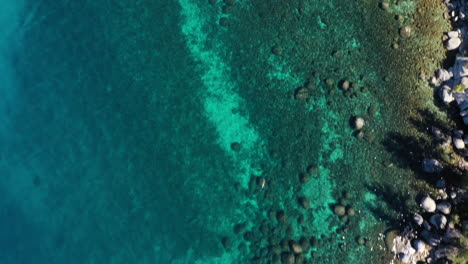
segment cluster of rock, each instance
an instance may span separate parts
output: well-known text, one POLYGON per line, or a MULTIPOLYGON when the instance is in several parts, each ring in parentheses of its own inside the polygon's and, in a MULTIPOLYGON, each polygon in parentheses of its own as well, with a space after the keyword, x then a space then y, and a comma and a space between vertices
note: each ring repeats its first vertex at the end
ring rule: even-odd
POLYGON ((446 0, 445 4, 449 10, 449 16, 456 28, 445 36, 444 37, 446 49, 450 51, 458 50, 454 65, 448 69, 439 69, 436 74, 437 75, 430 80, 432 84, 439 87, 438 93, 443 102, 447 104, 450 104, 455 101, 460 110, 460 114, 465 124, 468 124, 468 89, 468 65, 468 38, 468 2, 462 0, 460 1, 450 1, 446 0))
MULTIPOLYGON (((463 235, 461 230, 456 229, 451 215, 452 211, 452 207, 462 200, 467 198, 467 193, 460 190, 451 190, 448 195, 445 189, 439 189, 439 196, 436 200, 427 195, 421 199, 420 206, 423 211, 419 213, 415 213, 411 223, 405 228, 403 233, 395 237, 392 250, 396 253, 398 258, 405 263, 416 263, 420 262, 429 263, 435 263, 438 259, 451 258, 457 254, 457 248, 451 245, 454 239, 460 239, 463 235)), ((444 187, 443 181, 438 183, 439 187, 444 187)))

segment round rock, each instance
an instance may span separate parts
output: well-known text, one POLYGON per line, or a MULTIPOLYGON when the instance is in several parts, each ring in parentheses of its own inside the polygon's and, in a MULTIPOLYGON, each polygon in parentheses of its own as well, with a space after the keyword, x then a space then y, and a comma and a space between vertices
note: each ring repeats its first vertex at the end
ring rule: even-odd
POLYGON ((444 202, 446 201, 442 202, 438 204, 437 205, 437 210, 446 215, 450 214, 451 210, 451 204, 448 202, 444 202))
POLYGON ((405 38, 409 38, 412 34, 412 28, 408 26, 406 26, 400 29, 400 36, 405 38))
POLYGON ((364 119, 363 118, 358 116, 354 118, 354 127, 356 130, 360 130, 364 127, 365 123, 364 119))
POLYGON ((434 200, 429 196, 425 196, 421 201, 421 202, 420 206, 427 212, 434 212, 436 209, 436 204, 434 200))
POLYGON ((458 137, 454 137, 453 140, 453 144, 455 148, 460 150, 465 148, 465 144, 463 139, 458 137))
POLYGON ((424 220, 422 216, 416 213, 413 217, 413 219, 417 225, 418 224, 420 227, 423 224, 424 220))
POLYGON ((346 213, 346 208, 344 206, 340 205, 335 205, 334 209, 334 213, 338 216, 344 216, 346 213))
POLYGON ((440 214, 436 214, 432 216, 431 215, 429 222, 438 229, 445 229, 447 223, 447 219, 444 215, 440 214))
POLYGON ((421 240, 415 240, 413 244, 414 249, 418 252, 423 252, 425 250, 426 246, 426 244, 421 240))
POLYGON ((449 39, 446 44, 446 49, 449 50, 454 50, 458 48, 461 44, 461 39, 458 37, 452 37, 454 38, 449 38, 449 39))

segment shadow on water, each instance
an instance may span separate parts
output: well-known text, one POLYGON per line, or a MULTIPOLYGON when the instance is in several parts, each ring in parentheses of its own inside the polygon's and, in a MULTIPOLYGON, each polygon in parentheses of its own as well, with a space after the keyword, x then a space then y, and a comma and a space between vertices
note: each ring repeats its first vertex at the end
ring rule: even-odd
POLYGON ((368 203, 367 206, 370 212, 376 217, 383 221, 390 226, 397 226, 401 224, 401 217, 409 216, 412 211, 412 205, 415 204, 412 199, 407 196, 402 190, 398 190, 391 186, 387 184, 383 185, 365 185, 366 189, 372 193, 377 197, 377 201, 382 201, 382 204, 368 203))

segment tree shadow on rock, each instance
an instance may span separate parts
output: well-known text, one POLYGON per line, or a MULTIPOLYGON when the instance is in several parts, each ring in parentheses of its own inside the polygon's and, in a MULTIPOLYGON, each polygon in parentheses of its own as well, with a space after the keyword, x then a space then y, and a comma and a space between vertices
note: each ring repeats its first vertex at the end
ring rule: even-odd
POLYGON ((401 133, 392 132, 381 142, 387 151, 393 154, 396 164, 401 168, 408 168, 414 171, 417 178, 422 179, 431 183, 443 176, 453 172, 455 168, 445 165, 446 169, 440 174, 429 174, 424 172, 422 168, 422 162, 424 158, 433 158, 442 161, 447 159, 446 154, 438 145, 445 139, 434 136, 433 132, 434 128, 447 138, 451 135, 454 128, 452 122, 438 118, 435 114, 426 109, 420 109, 415 117, 410 118, 411 126, 419 132, 415 135, 405 135, 401 133))

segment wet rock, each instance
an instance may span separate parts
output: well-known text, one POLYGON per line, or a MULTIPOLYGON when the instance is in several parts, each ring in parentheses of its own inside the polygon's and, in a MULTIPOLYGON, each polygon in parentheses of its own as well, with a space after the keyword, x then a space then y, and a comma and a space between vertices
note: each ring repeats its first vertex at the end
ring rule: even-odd
POLYGON ((273 46, 271 50, 274 55, 281 56, 283 52, 283 50, 281 46, 280 45, 276 45, 274 46, 273 46))
POLYGON ((245 232, 245 231, 247 227, 247 223, 241 223, 234 226, 234 231, 237 235, 238 234, 245 232))
POLYGON ((277 212, 276 216, 277 220, 279 223, 286 224, 287 222, 287 217, 284 211, 282 210, 281 210, 277 212))
POLYGON ((432 216, 431 215, 429 222, 438 229, 445 229, 445 228, 447 224, 447 219, 444 215, 440 214, 436 214, 432 216))
POLYGON ((343 80, 345 81, 342 81, 341 85, 341 89, 344 91, 348 90, 350 88, 350 84, 348 80, 343 80))
POLYGON ((364 127, 365 123, 364 119, 361 117, 357 116, 355 117, 354 118, 353 124, 354 128, 354 129, 359 130, 360 130, 364 127))
POLYGON ((309 97, 309 90, 307 88, 303 87, 299 87, 295 92, 295 99, 300 100, 307 100, 309 97))
POLYGON ((442 202, 438 204, 437 205, 437 210, 446 215, 450 214, 451 210, 451 204, 448 202, 444 202, 446 201, 442 202))
POLYGON ((306 184, 308 181, 309 183, 310 178, 308 174, 304 173, 300 173, 299 175, 299 179, 301 183, 306 184))
POLYGON ((227 237, 223 237, 221 240, 221 242, 223 246, 226 250, 229 250, 232 246, 232 241, 227 237))
POLYGON ((422 216, 416 213, 413 217, 414 222, 418 225, 421 226, 423 224, 424 220, 422 216))
POLYGON ((281 260, 283 264, 294 264, 295 262, 295 255, 289 252, 283 252, 281 255, 281 260))
POLYGON ((422 163, 422 167, 424 172, 429 173, 437 173, 441 171, 442 171, 443 167, 440 162, 435 159, 429 158, 425 158, 422 163))
POLYGON ((379 5, 381 9, 385 10, 389 9, 390 6, 388 2, 381 2, 379 5))
POLYGON ((335 215, 340 216, 344 216, 346 213, 346 208, 344 206, 340 205, 335 205, 334 210, 335 215))
POLYGON ((356 241, 358 241, 356 242, 360 245, 364 245, 365 243, 365 239, 361 236, 359 236, 356 241))
POLYGON ((317 166, 311 165, 307 167, 307 173, 310 174, 318 174, 319 172, 319 168, 317 166))
POLYGON ((423 252, 425 250, 426 246, 426 244, 421 240, 415 240, 413 243, 413 245, 414 249, 418 252, 423 252))
POLYGON ((241 144, 237 142, 235 142, 231 143, 231 146, 230 146, 232 150, 237 152, 240 151, 241 147, 241 144))
POLYGON ((353 216, 355 215, 355 210, 351 207, 349 207, 346 212, 348 216, 352 217, 353 216))
POLYGON ((310 209, 310 204, 308 200, 304 197, 300 197, 298 200, 300 204, 303 208, 307 210, 310 209))
POLYGON ((420 207, 424 209, 427 212, 434 212, 436 209, 436 204, 434 200, 429 196, 425 196, 421 201, 420 207))
POLYGON ((223 17, 219 19, 219 25, 223 27, 228 27, 230 23, 228 19, 225 17, 223 17))
POLYGON ((458 48, 461 44, 461 39, 458 37, 452 37, 454 38, 449 38, 449 39, 446 43, 446 49, 449 50, 454 50, 458 48))
POLYGON ((408 26, 406 26, 400 29, 400 36, 404 38, 409 38, 412 34, 412 28, 408 26))
POLYGON ((255 238, 254 233, 249 231, 250 232, 246 232, 243 237, 244 237, 244 240, 249 241, 253 241, 255 238))
POLYGON ((291 251, 295 253, 296 254, 301 254, 303 251, 303 249, 299 243, 295 241, 290 241, 290 243, 289 243, 291 251))

